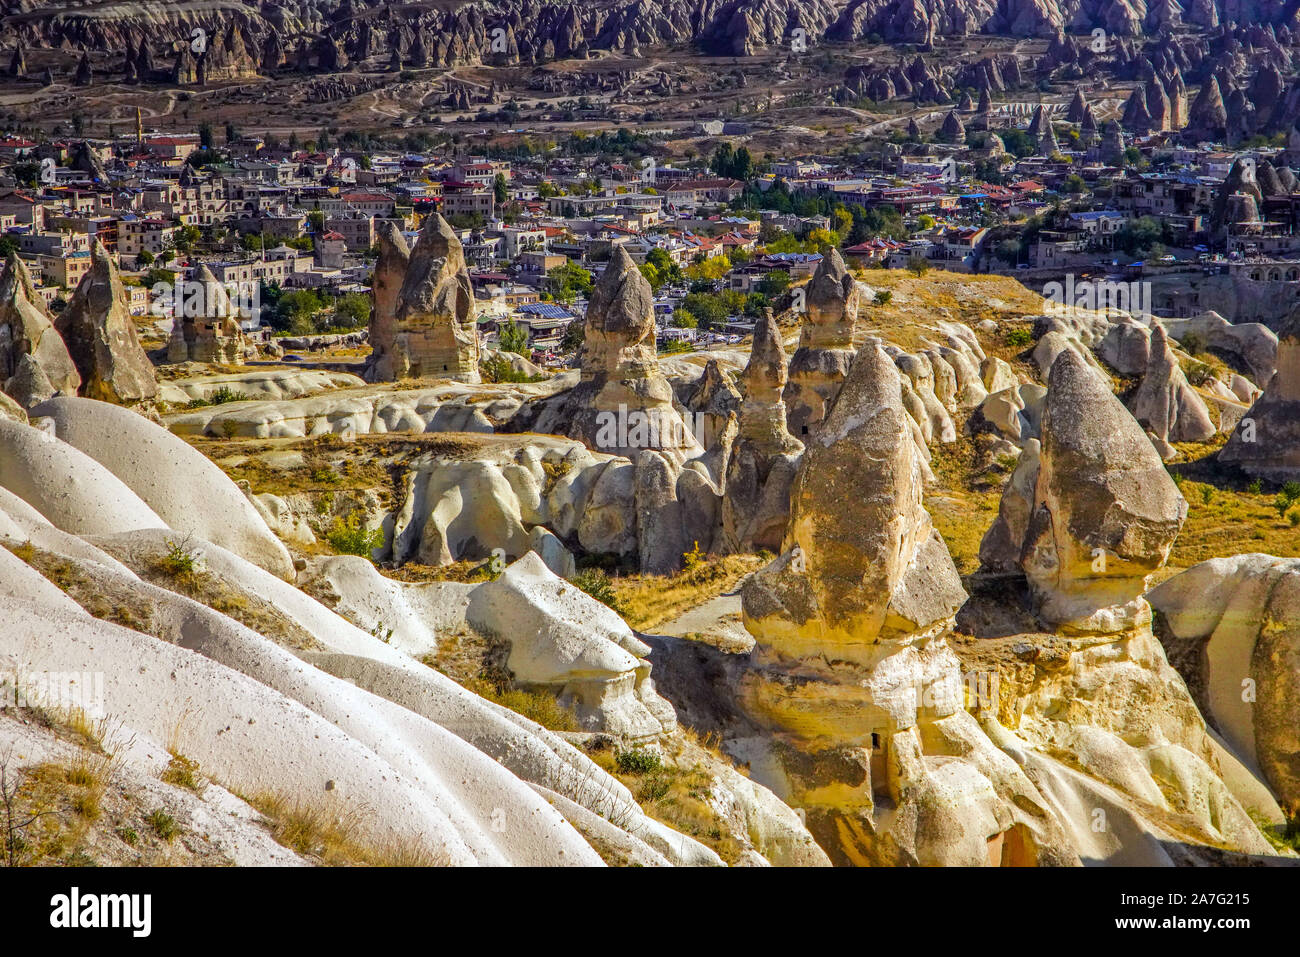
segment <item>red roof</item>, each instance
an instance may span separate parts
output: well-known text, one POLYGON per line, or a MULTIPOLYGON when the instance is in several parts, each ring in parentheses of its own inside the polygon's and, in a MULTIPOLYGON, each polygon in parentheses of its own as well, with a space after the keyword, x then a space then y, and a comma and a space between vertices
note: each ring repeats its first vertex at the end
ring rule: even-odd
POLYGON ((325 233, 320 237, 324 241, 342 241, 346 238, 341 233, 332 230, 325 233))

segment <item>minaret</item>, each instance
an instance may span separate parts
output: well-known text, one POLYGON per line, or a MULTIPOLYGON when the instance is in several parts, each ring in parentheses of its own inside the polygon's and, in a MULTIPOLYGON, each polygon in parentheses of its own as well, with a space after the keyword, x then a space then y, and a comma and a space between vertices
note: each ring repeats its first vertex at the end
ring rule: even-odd
POLYGON ((138 105, 135 110, 136 128, 136 141, 137 149, 143 149, 143 133, 141 109, 138 105))

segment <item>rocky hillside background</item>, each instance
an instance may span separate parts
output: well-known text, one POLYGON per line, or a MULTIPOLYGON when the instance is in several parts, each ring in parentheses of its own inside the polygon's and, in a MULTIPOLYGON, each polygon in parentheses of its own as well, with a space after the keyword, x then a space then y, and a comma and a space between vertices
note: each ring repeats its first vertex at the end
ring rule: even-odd
POLYGON ((466 3, 284 2, 241 3, 234 0, 141 1, 123 4, 59 3, 19 0, 2 4, 5 34, 25 45, 115 53, 137 48, 143 40, 154 54, 179 50, 197 27, 216 38, 214 57, 232 59, 229 69, 272 69, 305 59, 326 69, 394 52, 421 66, 450 66, 481 62, 505 64, 540 62, 610 50, 631 52, 644 45, 691 42, 711 54, 746 55, 765 47, 788 45, 796 35, 811 46, 821 40, 927 43, 941 36, 963 36, 983 33, 1046 38, 1101 29, 1113 36, 1134 38, 1181 30, 1208 31, 1224 26, 1295 27, 1300 20, 1298 5, 1249 0, 1166 0, 1149 4, 1124 0, 902 0, 616 0, 599 3, 539 2, 532 0, 482 0, 466 3))

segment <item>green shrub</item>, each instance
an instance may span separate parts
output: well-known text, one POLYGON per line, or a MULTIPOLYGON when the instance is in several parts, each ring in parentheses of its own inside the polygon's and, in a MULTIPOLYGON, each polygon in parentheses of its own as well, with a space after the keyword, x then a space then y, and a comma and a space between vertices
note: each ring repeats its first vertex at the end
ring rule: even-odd
POLYGON ((491 383, 526 383, 542 381, 548 377, 544 375, 530 375, 513 367, 509 360, 498 354, 489 357, 480 363, 480 370, 483 381, 491 383))
POLYGON ((502 706, 551 730, 560 731, 580 731, 576 715, 572 710, 561 705, 555 696, 545 691, 529 691, 518 689, 508 689, 491 696, 491 699, 502 706))
POLYGON ((655 752, 637 748, 617 752, 615 756, 616 766, 621 773, 628 774, 650 774, 661 770, 663 766, 660 756, 655 752))
POLYGON ((1207 384, 1213 377, 1213 369, 1209 364, 1194 360, 1187 365, 1186 372, 1186 376, 1191 385, 1199 387, 1207 384))
POLYGON ((212 405, 218 405, 230 402, 247 400, 249 397, 244 393, 233 390, 227 386, 220 386, 211 396, 209 400, 212 405))
POLYGON ((169 763, 160 776, 161 780, 174 786, 200 792, 204 790, 205 783, 199 773, 199 763, 181 754, 173 754, 169 763))
POLYGON ((598 568, 589 568, 581 571, 571 579, 571 583, 593 598, 618 612, 619 606, 612 580, 606 572, 598 568))
POLYGON ((169 540, 167 542, 169 550, 162 560, 161 564, 166 571, 175 577, 188 576, 193 575, 196 569, 196 558, 187 549, 184 544, 169 540))
POLYGON ((384 535, 381 529, 367 530, 361 523, 358 513, 353 513, 345 519, 337 515, 326 534, 326 540, 336 552, 370 558, 373 550, 381 547, 384 543, 384 535))
POLYGON ((179 828, 174 817, 161 808, 157 808, 146 817, 147 822, 160 839, 170 842, 179 834, 179 828))
POLYGON ((672 783, 668 774, 654 773, 646 776, 636 793, 636 800, 643 805, 658 801, 667 796, 671 788, 672 783))
POLYGON ((1025 348, 1032 344, 1033 340, 1032 331, 1022 328, 1015 328, 1005 331, 1004 338, 1008 345, 1014 348, 1025 348))

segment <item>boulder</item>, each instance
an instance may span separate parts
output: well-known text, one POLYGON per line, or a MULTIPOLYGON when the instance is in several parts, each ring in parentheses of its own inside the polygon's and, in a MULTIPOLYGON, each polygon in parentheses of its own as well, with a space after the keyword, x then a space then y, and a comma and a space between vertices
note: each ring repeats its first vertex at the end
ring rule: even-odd
POLYGON ((83 396, 122 405, 151 404, 158 394, 157 374, 141 346, 117 268, 101 243, 95 240, 91 253, 91 268, 82 278, 68 304, 55 323, 80 376, 83 396))
POLYGON ((1216 728, 1228 746, 1250 767, 1258 767, 1285 807, 1293 813, 1300 807, 1300 739, 1297 709, 1300 705, 1300 683, 1295 665, 1300 646, 1300 560, 1249 554, 1209 560, 1177 575, 1147 594, 1148 601, 1162 615, 1161 639, 1177 662, 1207 721, 1216 728))
POLYGON ((1035 486, 1033 506, 1021 551, 1021 566, 1027 575, 1040 617, 1051 626, 1075 632, 1115 632, 1136 624, 1148 611, 1141 597, 1150 576, 1165 563, 1188 509, 1144 430, 1077 353, 1065 349, 1051 369, 1042 424, 1041 462, 1035 486))
POLYGON ((507 665, 519 684, 555 688, 562 702, 572 701, 585 727, 639 739, 654 738, 676 727, 675 711, 655 692, 646 657, 651 650, 637 638, 618 614, 551 572, 537 555, 530 553, 507 568, 496 580, 476 587, 470 596, 466 617, 470 626, 509 644, 507 665))
POLYGON ((376 225, 376 235, 379 253, 371 283, 372 310, 369 328, 369 339, 372 351, 366 365, 365 378, 369 381, 394 381, 398 377, 398 366, 406 365, 406 357, 394 354, 397 343, 399 299, 405 276, 410 265, 411 251, 398 224, 390 220, 381 220, 376 225))
POLYGON ((1300 308, 1292 311, 1280 332, 1277 355, 1277 370, 1265 388, 1263 394, 1240 420, 1218 457, 1220 462, 1237 466, 1250 475, 1272 481, 1283 482, 1300 479, 1300 308))
POLYGON ((1217 313, 1210 311, 1195 317, 1156 320, 1163 326, 1170 336, 1182 345, 1184 339, 1190 340, 1185 347, 1190 351, 1191 337, 1198 339, 1201 346, 1223 356, 1237 368, 1249 375, 1257 386, 1262 387, 1269 383, 1277 366, 1278 334, 1260 323, 1231 323, 1217 313))
POLYGON ((745 583, 742 599, 744 623, 756 640, 738 690, 740 709, 762 730, 730 745, 749 760, 753 776, 805 813, 809 828, 835 863, 864 865, 913 864, 1072 863, 1076 858, 1034 787, 964 709, 959 664, 947 641, 953 615, 966 597, 952 560, 922 504, 923 480, 895 365, 874 340, 859 351, 829 415, 808 443, 793 492, 791 522, 782 556, 745 583))
POLYGON ((54 325, 54 321, 44 306, 44 300, 36 290, 25 263, 11 252, 0 275, 0 387, 25 407, 57 393, 75 394, 82 381, 77 369, 54 325))
POLYGON ((1162 326, 1155 324, 1152 329, 1149 360, 1141 383, 1129 402, 1129 407, 1139 423, 1165 443, 1207 442, 1217 431, 1205 402, 1188 381, 1169 343, 1168 337, 1162 326))
POLYGON ((789 376, 783 395, 787 410, 787 424, 790 434, 801 440, 812 433, 825 417, 848 371, 855 352, 854 340, 860 304, 859 288, 839 251, 833 248, 823 258, 805 290, 805 313, 798 347, 789 365, 789 376))
POLYGON ((678 463, 701 452, 700 445, 674 406, 673 389, 657 363, 652 289, 626 250, 617 246, 591 293, 584 328, 580 381, 571 389, 525 403, 503 428, 510 432, 537 432, 574 437, 594 450, 631 458, 645 448, 666 453, 678 463))
MULTIPOLYGON (((453 228, 436 212, 427 218, 409 258, 396 299, 392 343, 381 346, 382 355, 391 356, 392 377, 442 377, 469 382, 479 382, 479 341, 475 318, 474 297, 462 246, 453 228)), ((402 260, 400 245, 392 241, 391 231, 382 280, 387 284, 393 281, 389 274, 402 260)), ((388 285, 377 293, 380 309, 387 310, 388 285)), ((381 334, 386 331, 387 315, 379 315, 381 334)))
POLYGON ((861 350, 828 418, 806 449, 792 492, 791 517, 783 552, 799 549, 806 572, 784 563, 785 571, 760 574, 746 590, 747 613, 773 649, 794 657, 833 645, 836 658, 871 657, 877 639, 911 635, 951 616, 965 596, 948 552, 922 504, 923 484, 920 463, 912 442, 897 369, 878 345, 861 350), (785 624, 770 630, 757 622, 775 615, 785 624), (851 500, 858 518, 847 521, 844 508, 851 500))
POLYGON ((749 362, 741 378, 746 393, 740 408, 739 433, 729 462, 722 505, 722 538, 725 551, 745 551, 761 548, 777 551, 781 546, 789 516, 790 490, 804 445, 788 433, 785 408, 782 393, 788 378, 786 359, 778 327, 769 309, 755 326, 749 362))
POLYGON ((223 364, 237 364, 242 362, 250 347, 240 327, 241 316, 238 308, 231 300, 228 293, 206 264, 200 262, 194 269, 192 278, 187 282, 183 307, 173 321, 171 337, 168 344, 167 361, 173 363, 190 361, 223 364))

